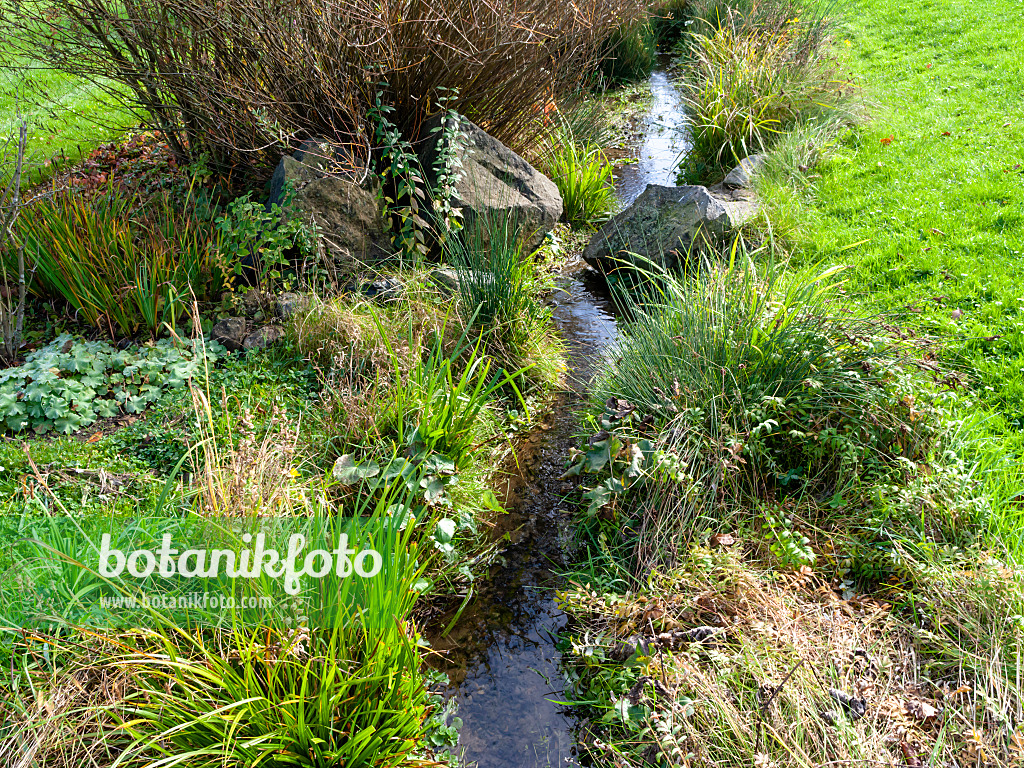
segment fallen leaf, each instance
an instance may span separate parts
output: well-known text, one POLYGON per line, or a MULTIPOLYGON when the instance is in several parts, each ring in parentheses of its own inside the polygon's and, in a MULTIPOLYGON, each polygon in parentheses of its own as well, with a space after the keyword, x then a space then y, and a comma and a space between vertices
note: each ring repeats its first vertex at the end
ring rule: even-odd
POLYGON ((940 235, 942 236, 946 236, 946 233, 936 228, 931 228, 931 232, 934 234, 940 235))
POLYGON ((907 768, 920 768, 922 764, 921 760, 907 743, 901 741, 901 751, 903 752, 905 761, 907 768))
POLYGON ((927 723, 937 721, 940 715, 940 710, 926 702, 913 700, 906 702, 905 707, 907 713, 917 719, 927 723))
POLYGON ((715 534, 711 537, 709 542, 712 547, 718 547, 725 548, 735 544, 735 538, 730 534, 726 533, 724 534, 715 534))

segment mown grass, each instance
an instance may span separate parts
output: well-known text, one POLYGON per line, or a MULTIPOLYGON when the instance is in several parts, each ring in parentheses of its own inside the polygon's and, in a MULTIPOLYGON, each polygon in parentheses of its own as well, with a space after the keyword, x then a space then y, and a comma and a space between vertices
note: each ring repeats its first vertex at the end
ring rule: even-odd
MULTIPOLYGON (((842 262, 850 265, 849 290, 870 312, 900 313, 899 323, 913 334, 934 337, 941 348, 941 361, 962 375, 977 433, 998 439, 1002 454, 1021 454, 1024 415, 1024 295, 1020 288, 1024 247, 1024 108, 1019 97, 1024 58, 1016 30, 1021 6, 1008 0, 982 0, 978 3, 910 2, 896 8, 879 0, 864 0, 850 10, 840 44, 847 52, 846 63, 871 105, 869 119, 834 146, 828 159, 798 184, 771 182, 763 186, 772 225, 788 242, 797 262, 842 262)), ((1010 525, 996 529, 1010 535, 1010 525)))
POLYGON ((14 135, 21 116, 28 122, 29 140, 27 152, 28 183, 38 182, 52 175, 58 164, 75 163, 101 143, 115 139, 128 127, 138 122, 133 116, 95 85, 48 68, 42 61, 31 61, 12 55, 0 42, 0 136, 14 135))

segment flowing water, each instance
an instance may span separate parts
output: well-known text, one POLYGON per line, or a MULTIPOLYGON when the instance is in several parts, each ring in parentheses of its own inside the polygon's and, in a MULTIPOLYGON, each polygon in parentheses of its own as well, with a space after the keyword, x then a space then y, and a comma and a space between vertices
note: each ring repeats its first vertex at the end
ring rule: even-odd
POLYGON ((659 54, 657 67, 650 76, 651 106, 642 127, 642 139, 637 148, 637 162, 623 165, 615 170, 616 195, 623 206, 628 206, 645 190, 648 184, 675 186, 676 167, 681 154, 687 148, 686 135, 679 127, 683 124, 684 107, 678 91, 671 83, 668 72, 670 57, 666 54, 659 54))
POLYGON ((571 548, 571 504, 562 502, 571 486, 560 479, 569 450, 576 444, 577 413, 582 410, 585 388, 602 353, 617 337, 611 305, 596 274, 585 273, 562 279, 562 288, 554 294, 553 317, 569 347, 570 380, 545 423, 527 439, 519 458, 522 468, 511 489, 519 501, 501 527, 511 532, 511 545, 504 551, 480 591, 446 638, 431 638, 434 649, 444 653, 463 725, 459 740, 467 761, 485 768, 573 765, 572 719, 557 702, 561 695, 560 659, 555 643, 566 619, 556 606, 554 593, 560 583, 555 573, 563 564, 563 553, 571 548))
MULTIPOLYGON (((584 408, 587 386, 605 352, 615 343, 617 332, 611 303, 600 276, 579 264, 576 273, 563 277, 553 300, 553 318, 568 346, 570 378, 546 422, 526 440, 518 458, 523 472, 512 480, 512 495, 519 500, 502 524, 511 541, 447 637, 431 637, 432 647, 442 655, 463 724, 459 739, 465 762, 485 768, 527 768, 575 765, 571 714, 560 704, 562 687, 557 635, 565 627, 565 616, 557 608, 554 592, 561 585, 556 575, 572 545, 572 504, 563 500, 572 487, 560 479, 569 450, 577 444, 578 415, 584 408)), ((660 124, 680 121, 681 105, 664 71, 658 68, 649 79, 654 99, 637 163, 623 167, 616 175, 616 191, 622 205, 629 205, 649 183, 673 184, 673 168, 679 152, 678 135, 660 124)))

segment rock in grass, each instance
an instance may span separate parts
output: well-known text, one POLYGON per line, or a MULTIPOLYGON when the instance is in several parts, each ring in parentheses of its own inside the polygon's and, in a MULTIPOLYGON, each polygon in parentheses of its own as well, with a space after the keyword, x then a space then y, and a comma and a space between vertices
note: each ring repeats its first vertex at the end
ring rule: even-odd
POLYGON ((219 321, 213 325, 210 334, 211 339, 220 343, 230 351, 238 351, 242 349, 249 331, 249 323, 245 317, 230 317, 219 321))
POLYGON ((726 188, 731 190, 742 189, 748 189, 752 187, 754 178, 762 169, 767 159, 765 154, 755 154, 743 159, 740 163, 727 174, 722 184, 726 188))
POLYGON ((284 337, 284 331, 280 326, 274 325, 268 325, 259 328, 247 334, 242 343, 242 348, 247 350, 260 349, 264 349, 272 345, 284 337))
POLYGON ((390 255, 393 251, 375 191, 361 185, 344 153, 328 144, 309 140, 293 155, 282 158, 271 180, 268 205, 283 202, 286 184, 291 182, 296 192, 288 215, 297 215, 307 222, 311 219, 316 223, 325 245, 342 268, 352 268, 360 263, 378 261, 390 255))
MULTIPOLYGON (((488 242, 487 234, 490 227, 505 227, 505 221, 519 227, 525 236, 523 242, 524 252, 529 253, 537 248, 562 215, 563 202, 555 184, 507 146, 465 118, 461 118, 461 130, 458 155, 461 164, 461 176, 456 187, 454 204, 462 208, 464 229, 479 233, 482 242, 488 242)), ((441 125, 442 113, 427 121, 422 133, 419 157, 429 183, 435 184, 434 162, 437 158, 440 132, 432 132, 441 125)))
POLYGON ((437 286, 441 293, 448 296, 460 293, 462 289, 463 281, 467 281, 470 287, 480 290, 488 290, 495 280, 495 275, 484 271, 474 270, 456 270, 448 268, 439 268, 431 271, 429 277, 432 283, 437 286))
POLYGON ((389 278, 380 278, 369 282, 363 283, 360 287, 360 293, 368 298, 374 299, 383 302, 390 302, 400 300, 405 292, 406 286, 401 282, 395 279, 389 278))
POLYGON ((757 203, 747 195, 734 195, 721 188, 712 190, 702 186, 666 187, 652 184, 626 209, 604 224, 587 245, 582 256, 591 266, 607 274, 623 268, 662 269, 671 270, 683 263, 693 247, 704 241, 717 244, 727 241, 738 228, 756 215, 757 203))
POLYGON ((277 312, 280 317, 284 318, 288 318, 307 310, 311 304, 311 297, 305 294, 294 292, 284 292, 277 297, 277 312))

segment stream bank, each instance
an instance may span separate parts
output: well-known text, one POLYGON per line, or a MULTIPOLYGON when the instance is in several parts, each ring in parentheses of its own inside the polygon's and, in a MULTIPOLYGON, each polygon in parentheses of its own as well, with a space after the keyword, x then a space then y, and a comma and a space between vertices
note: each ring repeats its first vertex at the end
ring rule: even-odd
MULTIPOLYGON (((500 555, 487 578, 477 585, 477 593, 447 635, 429 637, 439 665, 448 675, 462 725, 459 742, 464 761, 485 768, 504 768, 576 764, 572 713, 556 702, 562 698, 561 658, 555 643, 567 620, 555 602, 555 591, 562 585, 557 575, 573 552, 573 505, 565 501, 573 486, 561 479, 570 449, 576 447, 589 384, 605 354, 615 343, 618 334, 613 305, 602 277, 578 259, 567 267, 552 301, 553 320, 567 346, 569 375, 566 388, 556 399, 546 421, 527 439, 520 473, 511 479, 510 496, 519 500, 500 527, 509 531, 510 544, 500 555)), ((615 171, 616 200, 627 207, 650 183, 673 185, 675 163, 682 148, 680 134, 665 124, 682 120, 683 106, 667 74, 668 56, 661 55, 648 83, 653 97, 635 150, 638 161, 622 165, 615 171)))

